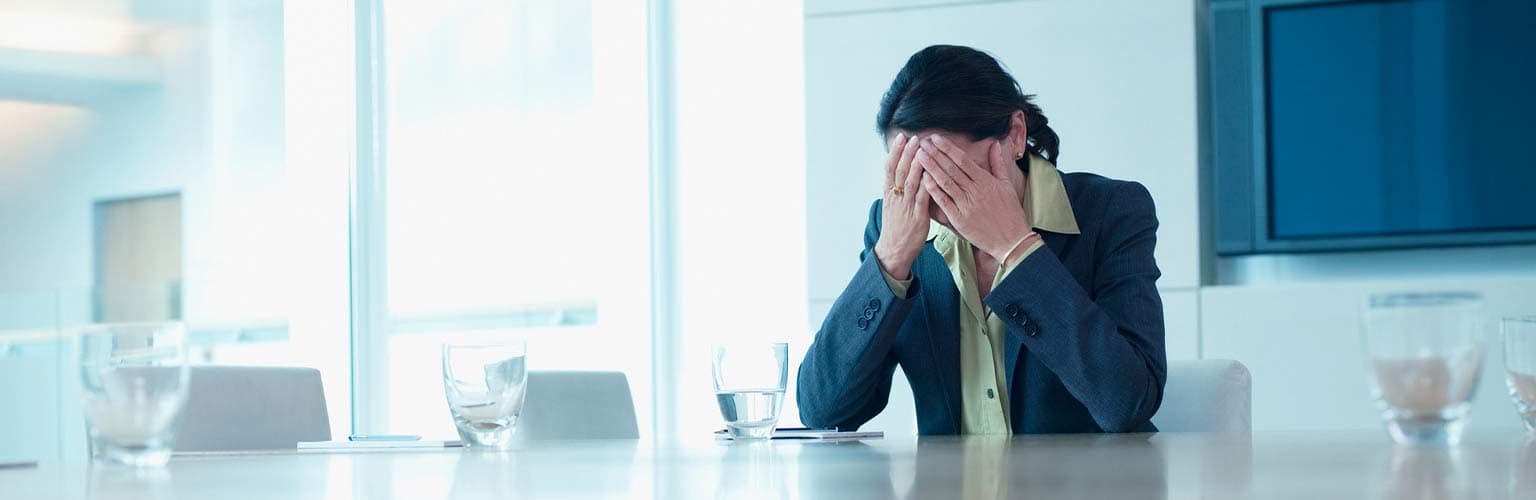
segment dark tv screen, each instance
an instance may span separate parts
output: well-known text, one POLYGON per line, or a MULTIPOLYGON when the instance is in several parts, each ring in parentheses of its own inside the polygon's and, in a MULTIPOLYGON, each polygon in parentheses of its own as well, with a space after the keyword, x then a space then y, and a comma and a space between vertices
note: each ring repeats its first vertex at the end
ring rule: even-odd
POLYGON ((1269 238, 1293 240, 1536 229, 1536 1, 1403 0, 1310 4, 1264 10, 1264 29, 1269 238))

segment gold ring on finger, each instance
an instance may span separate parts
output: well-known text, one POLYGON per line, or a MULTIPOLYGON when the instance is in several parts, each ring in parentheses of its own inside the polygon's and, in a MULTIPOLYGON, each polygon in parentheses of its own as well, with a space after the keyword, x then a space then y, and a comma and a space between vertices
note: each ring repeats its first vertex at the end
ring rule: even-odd
POLYGON ((901 186, 894 186, 889 189, 891 193, 896 196, 900 196, 904 195, 904 188, 901 186))

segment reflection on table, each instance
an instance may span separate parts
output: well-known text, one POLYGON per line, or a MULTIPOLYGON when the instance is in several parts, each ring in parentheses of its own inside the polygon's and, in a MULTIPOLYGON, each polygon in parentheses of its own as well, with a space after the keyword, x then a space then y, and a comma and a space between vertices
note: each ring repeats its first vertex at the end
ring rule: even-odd
POLYGON ((862 443, 808 445, 801 450, 799 495, 808 500, 844 500, 864 498, 1114 498, 1132 491, 1137 498, 1167 498, 1167 468, 1160 448, 1151 442, 1152 435, 1078 435, 1026 440, 1003 437, 943 438, 918 440, 914 453, 893 460, 892 451, 862 443), (1113 475, 1106 472, 1105 464, 1115 464, 1113 475), (820 464, 808 471, 805 464, 820 464))
POLYGON ((812 442, 806 441, 657 443, 637 440, 532 442, 505 453, 464 450, 370 452, 335 454, 280 452, 223 456, 177 457, 165 469, 142 471, 77 463, 44 463, 34 469, 0 470, 0 490, 6 498, 480 498, 496 497, 573 498, 693 498, 845 500, 900 498, 1262 498, 1311 500, 1377 498, 1536 498, 1536 441, 1515 432, 1474 434, 1457 448, 1397 447, 1381 432, 1299 432, 1293 433, 1022 436, 1011 438, 896 438, 856 442, 812 442))

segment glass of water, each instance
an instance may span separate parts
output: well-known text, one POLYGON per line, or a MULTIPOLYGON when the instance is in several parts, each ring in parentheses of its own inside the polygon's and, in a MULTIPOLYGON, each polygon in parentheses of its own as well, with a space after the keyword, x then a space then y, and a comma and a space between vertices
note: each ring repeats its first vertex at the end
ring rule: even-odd
POLYGON ((527 383, 525 362, 527 353, 525 341, 488 344, 445 344, 442 349, 443 380, 447 402, 458 433, 466 446, 478 448, 505 449, 509 448, 524 401, 527 383))
POLYGON ((83 395, 83 407, 92 457, 106 462, 138 466, 162 466, 169 460, 188 394, 187 342, 184 326, 174 323, 118 324, 95 327, 82 332, 79 337, 79 348, 83 395))
POLYGON ((1454 445, 1459 442, 1479 379, 1484 358, 1482 297, 1474 293, 1401 293, 1373 295, 1363 314, 1362 331, 1370 385, 1389 434, 1397 443, 1454 445))
POLYGON ((1511 398, 1527 430, 1532 433, 1536 433, 1536 316, 1506 317, 1502 322, 1502 330, 1506 370, 1506 380, 1511 398))
POLYGON ((720 412, 733 439, 766 439, 771 437, 778 419, 787 383, 787 343, 744 343, 714 347, 712 353, 713 381, 720 412))

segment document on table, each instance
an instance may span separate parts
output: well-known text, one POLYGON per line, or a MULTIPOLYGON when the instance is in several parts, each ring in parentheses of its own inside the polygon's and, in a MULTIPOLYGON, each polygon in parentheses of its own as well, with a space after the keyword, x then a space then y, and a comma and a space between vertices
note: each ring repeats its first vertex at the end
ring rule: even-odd
MULTIPOLYGON (((839 431, 835 429, 784 428, 774 430, 772 440, 824 440, 829 441, 838 440, 883 439, 883 431, 839 431)), ((732 438, 726 430, 715 431, 716 439, 731 440, 732 438)))
POLYGON ((293 454, 365 452, 374 451, 404 451, 419 450, 424 451, 463 447, 462 441, 338 441, 298 442, 295 448, 279 449, 197 451, 178 451, 173 454, 179 457, 257 456, 264 455, 278 455, 293 454))
POLYGON ((428 449, 455 448, 464 446, 462 441, 455 440, 449 441, 352 441, 334 441, 300 442, 296 445, 299 451, 342 451, 375 450, 428 449))

